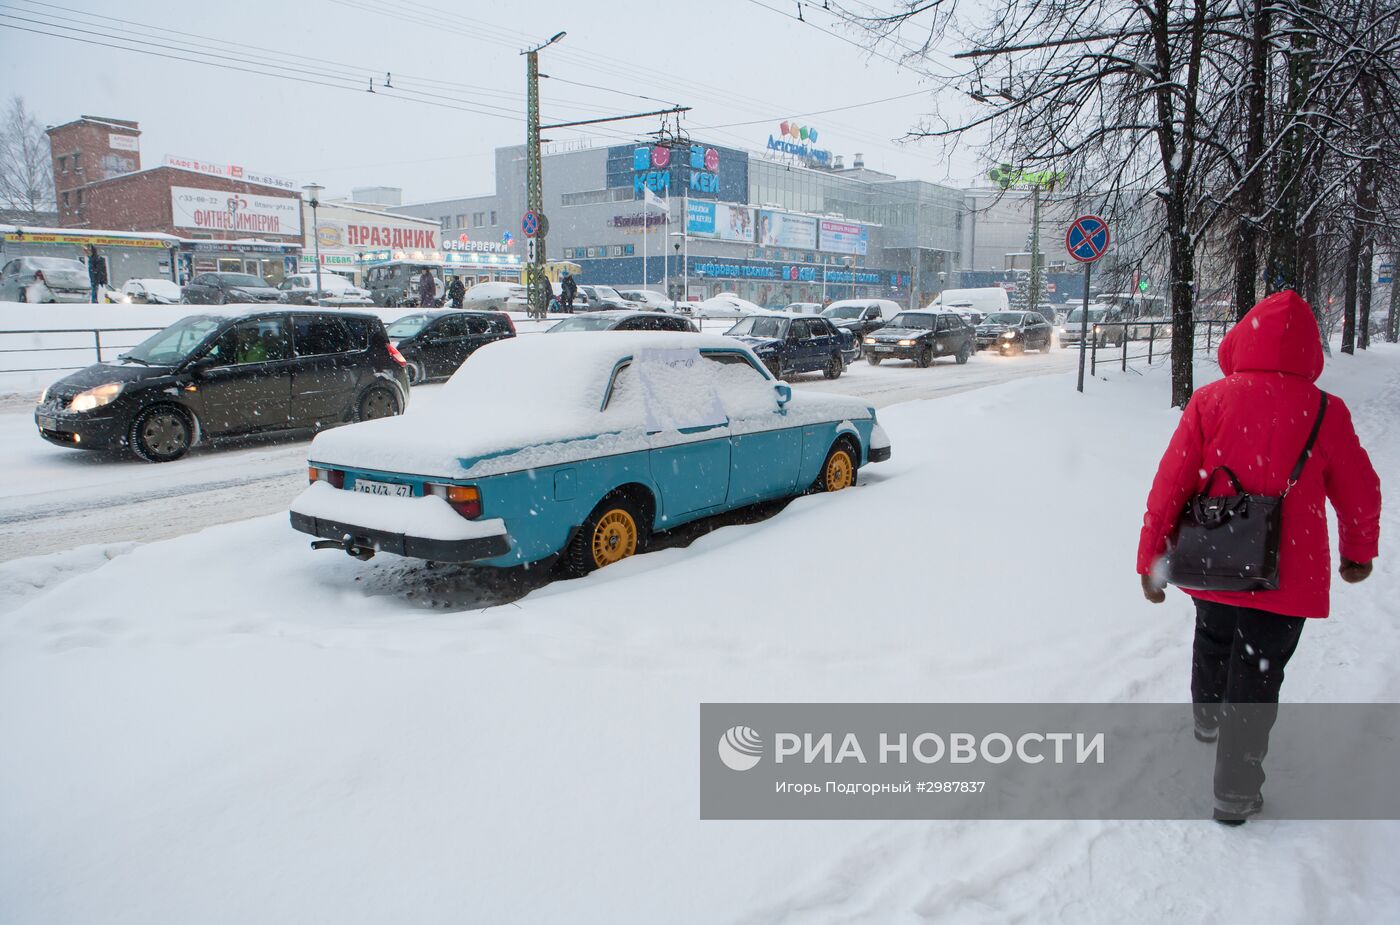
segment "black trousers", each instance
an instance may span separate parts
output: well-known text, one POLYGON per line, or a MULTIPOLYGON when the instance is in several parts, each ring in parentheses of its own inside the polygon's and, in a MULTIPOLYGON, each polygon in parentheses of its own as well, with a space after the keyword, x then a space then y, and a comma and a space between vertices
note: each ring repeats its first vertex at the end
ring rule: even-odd
POLYGON ((1198 600, 1191 683, 1196 725, 1206 728, 1219 728, 1214 784, 1217 810, 1245 813, 1259 797, 1265 777, 1262 764, 1268 750, 1269 736, 1277 715, 1277 706, 1285 668, 1297 647, 1305 620, 1254 609, 1198 600))

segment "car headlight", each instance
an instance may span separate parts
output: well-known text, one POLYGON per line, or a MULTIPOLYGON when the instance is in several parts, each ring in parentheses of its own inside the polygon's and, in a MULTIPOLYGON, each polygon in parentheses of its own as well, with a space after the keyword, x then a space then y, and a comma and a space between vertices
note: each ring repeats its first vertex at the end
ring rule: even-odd
POLYGON ((911 339, 902 339, 897 342, 897 346, 907 347, 915 345, 915 340, 911 339))
POLYGON ((1016 338, 1016 332, 1012 331, 1006 331, 1000 336, 1004 339, 1010 340, 1016 338))
POLYGON ((123 388, 124 383, 114 382, 101 385, 83 392, 75 396, 70 403, 70 409, 79 412, 86 412, 107 405, 117 398, 123 388))
POLYGON ((874 337, 864 337, 864 343, 869 344, 873 344, 878 343, 874 337))
POLYGON ((1101 327, 1096 324, 1093 329, 1093 333, 1097 334, 1101 333, 1101 327))
POLYGON ((50 387, 45 387, 42 392, 38 400, 38 404, 41 405, 46 404, 48 396, 50 387))

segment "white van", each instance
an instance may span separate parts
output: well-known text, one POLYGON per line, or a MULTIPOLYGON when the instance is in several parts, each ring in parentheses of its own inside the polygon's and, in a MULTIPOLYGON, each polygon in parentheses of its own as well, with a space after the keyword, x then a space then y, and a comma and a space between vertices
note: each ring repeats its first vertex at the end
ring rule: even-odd
POLYGON ((933 311, 954 311, 960 314, 971 312, 984 316, 991 313, 1011 310, 1008 292, 1002 287, 986 287, 982 288, 944 290, 927 308, 933 311))

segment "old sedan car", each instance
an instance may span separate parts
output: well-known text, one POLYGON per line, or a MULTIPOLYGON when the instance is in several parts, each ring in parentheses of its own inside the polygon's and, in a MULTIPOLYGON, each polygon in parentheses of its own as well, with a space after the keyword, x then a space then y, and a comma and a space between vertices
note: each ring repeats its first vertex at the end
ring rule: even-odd
POLYGON ((314 430, 399 413, 407 405, 408 383, 402 358, 388 341, 381 320, 376 316, 317 310, 274 309, 235 314, 197 314, 181 319, 109 362, 99 363, 61 379, 43 391, 34 413, 39 435, 51 443, 76 449, 125 450, 150 463, 177 460, 199 441, 303 429, 314 430))
POLYGON ((225 272, 210 272, 197 275, 184 287, 181 302, 191 304, 239 304, 279 302, 279 291, 261 278, 252 274, 225 272))
POLYGON ((848 331, 838 330, 827 318, 773 312, 742 318, 727 331, 726 335, 740 340, 753 349, 775 379, 794 373, 821 371, 826 378, 835 379, 841 375, 847 363, 855 358, 857 351, 854 336, 848 331))
POLYGON ((645 305, 628 299, 612 287, 601 285, 579 285, 579 294, 584 298, 575 300, 575 309, 590 311, 632 310, 646 309, 645 305))
POLYGON ((127 303, 142 304, 179 304, 182 296, 181 286, 171 280, 159 278, 135 278, 125 281, 120 292, 120 300, 127 303))
POLYGON ((347 307, 366 308, 374 305, 370 291, 354 285, 343 277, 331 272, 323 271, 320 280, 320 298, 317 297, 317 278, 315 272, 301 273, 286 278, 278 286, 280 300, 287 303, 301 305, 318 305, 326 307, 347 307))
POLYGON ((992 312, 976 330, 977 349, 995 349, 1004 354, 1019 354, 1031 348, 1047 353, 1054 349, 1054 327, 1038 313, 1029 311, 992 312))
POLYGON ((451 376, 471 354, 484 345, 502 339, 516 336, 515 325, 507 314, 500 312, 459 310, 448 309, 411 314, 398 319, 387 327, 388 336, 405 359, 410 382, 416 384, 451 376))
POLYGON ((309 449, 310 485, 291 505, 291 526, 318 539, 315 548, 337 548, 364 559, 381 550, 415 558, 505 567, 559 560, 569 572, 582 573, 617 562, 645 549, 650 535, 710 515, 815 489, 838 490, 855 484, 860 466, 890 458, 890 444, 867 403, 844 396, 798 393, 771 378, 753 353, 730 338, 698 334, 628 333, 606 336, 579 333, 505 340, 482 348, 447 384, 432 411, 320 433, 309 449))
POLYGON ((29 302, 88 302, 92 294, 86 264, 69 258, 25 256, 10 260, 0 267, 0 301, 29 302))
POLYGON ((579 315, 563 320, 549 328, 547 332, 552 334, 585 331, 662 331, 695 333, 699 330, 691 320, 680 316, 649 311, 604 311, 579 315))
POLYGON ((974 329, 957 314, 951 311, 912 310, 898 313, 888 325, 865 336, 863 344, 866 359, 873 366, 887 359, 912 359, 918 367, 927 368, 938 358, 951 357, 959 364, 965 364, 974 352, 974 329))

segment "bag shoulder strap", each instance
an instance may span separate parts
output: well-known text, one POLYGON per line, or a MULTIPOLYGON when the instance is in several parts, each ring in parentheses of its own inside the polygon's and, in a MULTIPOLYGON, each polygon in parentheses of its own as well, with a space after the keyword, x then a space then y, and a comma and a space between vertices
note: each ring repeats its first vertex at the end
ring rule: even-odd
POLYGON ((1320 399, 1319 408, 1312 428, 1302 451, 1290 475, 1284 493, 1285 497, 1288 492, 1297 482, 1310 455, 1323 422, 1328 403, 1328 393, 1320 390, 1320 399))

